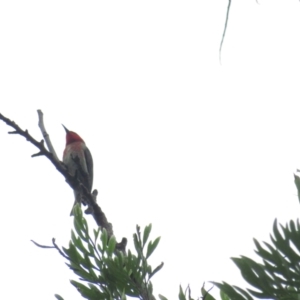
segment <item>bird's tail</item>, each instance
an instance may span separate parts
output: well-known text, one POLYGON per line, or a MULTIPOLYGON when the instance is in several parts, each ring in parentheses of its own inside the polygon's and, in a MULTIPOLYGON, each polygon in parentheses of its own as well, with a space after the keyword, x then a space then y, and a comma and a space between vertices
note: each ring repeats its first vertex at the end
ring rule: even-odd
POLYGON ((76 204, 79 203, 80 206, 81 202, 81 194, 77 192, 74 190, 74 194, 75 200, 71 211, 70 216, 74 216, 74 212, 73 211, 76 204))

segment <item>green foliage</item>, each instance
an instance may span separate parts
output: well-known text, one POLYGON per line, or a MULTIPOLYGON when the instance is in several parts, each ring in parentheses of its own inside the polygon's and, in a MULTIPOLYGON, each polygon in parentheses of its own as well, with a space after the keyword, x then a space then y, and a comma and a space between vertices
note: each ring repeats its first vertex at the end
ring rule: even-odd
POLYGON ((189 285, 186 289, 184 293, 183 290, 180 284, 179 293, 179 300, 194 300, 191 296, 191 291, 189 285))
MULTIPOLYGON (((255 252, 260 258, 261 262, 257 262, 245 256, 232 259, 240 270, 243 278, 256 289, 248 289, 246 291, 236 286, 232 286, 225 282, 220 283, 212 282, 221 290, 221 300, 253 300, 253 297, 260 299, 293 300, 300 300, 300 228, 299 219, 297 222, 291 221, 285 226, 277 224, 277 220, 274 220, 273 233, 271 236, 271 243, 264 242, 263 244, 259 243, 255 238, 254 241, 256 248, 255 252)), ((201 295, 204 295, 203 290, 201 295)), ((215 298, 209 298, 211 300, 215 298)))
POLYGON ((159 299, 162 300, 169 300, 167 298, 162 295, 159 294, 159 299))
MULTIPOLYGON (((109 237, 105 229, 93 230, 93 240, 90 235, 87 223, 79 206, 73 209, 75 214, 74 223, 75 232, 71 230, 71 240, 67 249, 63 248, 64 253, 69 261, 68 265, 83 283, 72 280, 71 282, 84 298, 92 300, 105 299, 109 300, 114 299, 125 300, 127 296, 134 297, 144 300, 154 300, 151 279, 163 266, 163 262, 153 270, 147 260, 155 250, 161 238, 157 238, 153 241, 148 241, 151 231, 151 224, 145 227, 142 234, 138 225, 133 238, 136 254, 129 250, 125 253, 116 250, 116 240, 114 236, 109 237)), ((225 300, 254 300, 253 296, 258 299, 291 300, 300 300, 300 222, 291 221, 285 226, 277 224, 275 219, 270 243, 265 242, 259 243, 255 238, 256 254, 261 258, 259 262, 245 256, 231 258, 240 270, 242 276, 253 288, 244 289, 227 283, 212 282, 220 291, 220 299, 225 300)), ((189 285, 184 292, 180 285, 178 300, 193 300, 189 285)), ((216 300, 205 288, 203 283, 201 290, 202 300, 216 300)), ((295 181, 300 201, 300 177, 295 176, 295 181)), ((168 300, 165 296, 159 295, 159 300, 168 300)), ((59 300, 64 300, 60 295, 54 295, 59 300)))
MULTIPOLYGON (((116 240, 114 236, 109 237, 105 229, 101 230, 93 230, 93 236, 90 235, 88 225, 79 206, 74 206, 74 224, 75 232, 71 230, 71 240, 68 248, 62 248, 67 259, 69 260, 67 264, 72 271, 78 276, 80 281, 71 280, 71 284, 76 288, 83 298, 91 300, 109 299, 116 299, 125 300, 127 296, 150 300, 154 299, 153 294, 153 288, 150 280, 163 266, 163 262, 152 271, 152 266, 148 263, 147 258, 153 253, 159 242, 159 237, 153 241, 148 241, 151 231, 151 224, 145 227, 142 236, 138 225, 133 237, 136 253, 132 253, 129 249, 126 253, 116 250, 116 240)), ((64 300, 60 295, 54 295, 59 300, 64 300)))
MULTIPOLYGON (((105 299, 116 299, 125 300, 127 296, 148 300, 153 300, 153 288, 150 279, 163 267, 163 263, 152 270, 147 260, 155 250, 161 238, 157 238, 153 241, 149 241, 151 230, 151 224, 145 227, 142 234, 138 225, 133 236, 135 254, 129 250, 125 253, 116 250, 116 240, 114 236, 109 238, 105 229, 93 231, 93 239, 89 233, 88 225, 79 207, 75 207, 74 230, 71 231, 71 240, 68 248, 62 248, 69 261, 67 264, 79 278, 81 282, 72 280, 71 282, 77 289, 83 298, 92 300, 105 299)), ((225 282, 213 282, 214 285, 220 289, 220 299, 225 300, 251 300, 255 297, 259 299, 294 300, 300 300, 300 226, 299 221, 295 222, 291 221, 286 226, 278 225, 275 219, 270 243, 259 243, 255 238, 256 254, 260 257, 261 263, 245 256, 231 258, 240 270, 243 277, 254 289, 244 290, 236 286, 231 285, 225 282)), ((193 300, 189 285, 184 292, 180 285, 178 300, 193 300)), ((201 292, 203 300, 216 300, 203 286, 201 292)), ((165 296, 159 295, 160 300, 167 300, 165 296)), ((60 295, 54 295, 59 300, 64 300, 60 295)))
MULTIPOLYGON (((298 193, 298 198, 300 202, 300 177, 294 174, 294 182, 296 186, 298 193)), ((300 172, 300 170, 296 170, 299 172, 300 172)))

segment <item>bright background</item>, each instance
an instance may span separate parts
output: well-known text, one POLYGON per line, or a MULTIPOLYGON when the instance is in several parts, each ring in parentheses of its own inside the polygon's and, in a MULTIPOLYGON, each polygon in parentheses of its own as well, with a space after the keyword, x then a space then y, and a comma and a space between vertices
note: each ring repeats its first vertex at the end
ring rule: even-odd
MULTIPOLYGON (((300 3, 294 0, 233 1, 220 66, 218 52, 228 2, 224 0, 204 1, 61 1, 1 1, 0 9, 0 112, 13 120, 39 140, 42 136, 37 125, 37 109, 43 109, 47 129, 60 158, 66 141, 62 123, 82 136, 93 154, 95 171, 94 186, 99 192, 98 202, 113 225, 117 240, 127 236, 130 241, 136 225, 153 224, 152 238, 162 236, 161 242, 151 261, 154 267, 163 261, 166 265, 153 279, 155 295, 162 294, 170 299, 176 299, 180 285, 191 284, 192 294, 199 297, 203 281, 213 280, 246 286, 230 257, 241 255, 254 256, 252 237, 268 241, 274 219, 284 223, 299 216, 299 205, 292 174, 300 165, 300 92, 299 85, 300 63, 300 3)), ((64 259, 54 250, 43 250, 33 245, 30 240, 49 246, 54 236, 59 246, 68 246, 72 224, 69 214, 73 201, 73 193, 62 177, 45 157, 31 158, 36 149, 21 137, 7 134, 10 128, 0 121, 1 153, 0 159, 1 205, 0 231, 1 245, 0 299, 53 300, 55 292, 67 299, 82 299, 74 287, 69 284, 69 279, 74 277, 64 264, 64 259)))

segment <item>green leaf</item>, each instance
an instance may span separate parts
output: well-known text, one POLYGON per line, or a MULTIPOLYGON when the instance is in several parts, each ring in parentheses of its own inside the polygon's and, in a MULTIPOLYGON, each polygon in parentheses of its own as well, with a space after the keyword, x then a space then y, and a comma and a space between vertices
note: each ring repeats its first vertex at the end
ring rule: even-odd
MULTIPOLYGON (((274 237, 271 236, 271 239, 274 244, 283 255, 284 256, 288 257, 292 264, 297 264, 299 260, 299 257, 297 253, 290 247, 288 239, 285 236, 283 237, 278 228, 277 224, 277 220, 275 219, 274 223, 273 228, 274 237)), ((282 225, 281 227, 282 229, 285 234, 285 229, 282 225)))
POLYGON ((167 298, 160 294, 158 295, 160 300, 169 300, 167 298))
POLYGON ((160 237, 159 237, 155 239, 153 243, 151 242, 150 241, 147 248, 146 259, 150 257, 153 252, 156 248, 160 240, 160 237))
POLYGON ((99 252, 103 255, 104 253, 104 249, 99 245, 101 244, 97 244, 97 248, 99 252))
POLYGON ((100 227, 98 227, 97 230, 93 229, 94 234, 94 238, 95 244, 97 240, 100 232, 100 227))
POLYGON ((226 293, 224 293, 221 289, 220 294, 220 296, 222 300, 231 300, 226 293))
POLYGON ((136 234, 139 242, 141 242, 141 238, 140 227, 139 225, 136 225, 136 234))
POLYGON ((71 284, 76 287, 79 292, 83 295, 82 292, 86 293, 86 295, 89 291, 89 288, 82 284, 74 280, 70 280, 71 284))
POLYGON ((67 249, 63 247, 62 248, 64 252, 65 252, 72 262, 78 262, 78 258, 79 254, 78 254, 76 249, 72 243, 70 241, 69 246, 69 248, 67 249))
POLYGON ((83 253, 87 253, 87 250, 84 246, 81 239, 79 238, 75 238, 74 240, 72 239, 74 244, 77 249, 78 249, 83 253))
POLYGON ((107 250, 109 256, 110 254, 110 257, 113 253, 115 249, 116 243, 116 241, 115 236, 111 236, 108 243, 108 247, 107 250))
POLYGON ((71 280, 71 284, 76 287, 79 292, 83 297, 88 299, 90 300, 103 299, 103 293, 102 293, 94 286, 89 284, 90 286, 88 287, 80 283, 73 280, 71 280))
POLYGON ((145 227, 143 235, 143 248, 146 243, 148 239, 152 228, 152 224, 149 224, 149 225, 145 227))
POLYGON ((241 294, 245 296, 247 300, 254 300, 247 292, 240 288, 236 286, 233 286, 234 288, 235 289, 241 294))
POLYGON ((294 174, 294 180, 298 193, 298 198, 300 202, 300 177, 294 174))
POLYGON ((86 236, 84 234, 84 230, 82 224, 79 220, 78 218, 74 218, 74 227, 79 237, 85 241, 87 241, 86 236))
POLYGON ((116 256, 117 262, 118 260, 118 265, 121 267, 123 267, 125 262, 125 259, 123 253, 118 251, 116 256))
POLYGON ((211 282, 215 285, 226 294, 227 294, 228 297, 233 300, 246 300, 246 298, 245 298, 240 294, 231 286, 228 283, 224 282, 223 283, 211 282))
MULTIPOLYGON (((148 294, 152 295, 153 293, 153 286, 150 280, 148 283, 147 290, 148 290, 148 294)), ((150 300, 152 298, 150 295, 150 300)))
POLYGON ((93 273, 90 272, 90 269, 87 270, 87 271, 80 266, 76 266, 78 267, 71 267, 71 268, 75 274, 77 274, 80 278, 81 279, 82 279, 89 282, 93 282, 95 281, 95 277, 93 273))
POLYGON ((282 263, 282 256, 278 250, 276 249, 271 245, 265 242, 264 243, 264 244, 269 250, 271 254, 271 255, 267 260, 267 257, 263 258, 265 257, 261 256, 264 260, 265 258, 265 265, 267 265, 266 262, 268 261, 273 265, 281 265, 282 263))
MULTIPOLYGON (((297 229, 295 225, 295 224, 291 219, 290 223, 289 238, 300 253, 300 232, 299 223, 297 225, 297 229)), ((299 220, 297 221, 299 222, 299 220)))
POLYGON ((126 300, 126 297, 125 292, 123 289, 121 296, 121 300, 126 300))
POLYGON ((94 266, 92 265, 94 264, 92 264, 90 259, 89 258, 88 253, 84 253, 84 257, 81 262, 81 264, 84 268, 89 269, 94 266))
POLYGON ((96 257, 94 257, 95 262, 97 267, 101 270, 103 269, 103 265, 104 263, 102 259, 100 260, 96 257))
POLYGON ((142 246, 139 241, 138 238, 137 234, 134 234, 133 237, 134 241, 134 245, 137 252, 139 256, 142 256, 142 246))
POLYGON ((74 205, 73 209, 73 213, 76 219, 77 218, 82 218, 82 213, 81 206, 78 202, 74 205))
MULTIPOLYGON (((209 294, 209 291, 206 290, 204 286, 204 283, 201 289, 202 299, 209 300, 214 300, 216 299, 209 294)), ((223 298, 222 300, 224 300, 223 298)))
POLYGON ((157 266, 149 276, 149 279, 154 276, 157 272, 161 270, 164 265, 163 261, 159 266, 157 266))
POLYGON ((180 284, 179 298, 179 300, 186 300, 186 298, 183 292, 181 285, 180 284))
POLYGON ((89 243, 88 242, 89 255, 93 257, 95 257, 95 250, 93 245, 89 243))
POLYGON ((108 237, 107 232, 105 228, 103 228, 102 233, 100 239, 101 237, 102 247, 104 249, 106 249, 108 241, 108 237))
POLYGON ((258 249, 254 251, 256 252, 256 253, 264 259, 269 261, 273 261, 273 258, 272 253, 271 253, 264 249, 256 239, 253 239, 256 247, 258 249))
POLYGON ((73 230, 71 228, 71 239, 75 245, 76 237, 76 236, 73 230))
POLYGON ((57 298, 55 299, 61 300, 65 300, 59 295, 57 294, 53 295, 57 298))
MULTIPOLYGON (((258 292, 251 289, 246 289, 255 297, 261 299, 270 299, 270 294, 263 292, 258 292)), ((278 293, 277 291, 276 295, 278 293)), ((277 300, 276 297, 275 299, 277 300)), ((293 299, 288 299, 291 300, 293 299)))
POLYGON ((151 274, 152 272, 152 267, 149 265, 148 265, 146 260, 143 260, 143 267, 144 265, 143 269, 147 271, 146 272, 145 274, 151 274))
POLYGON ((81 219, 83 227, 84 232, 87 237, 89 235, 89 231, 88 224, 85 218, 81 217, 81 219))
POLYGON ((94 284, 92 284, 88 283, 88 285, 90 288, 95 294, 95 295, 101 292, 100 291, 94 284))
POLYGON ((242 258, 231 258, 241 271, 242 275, 247 282, 258 289, 266 292, 270 292, 271 285, 269 281, 271 280, 265 272, 263 266, 257 263, 251 259, 247 257, 243 256, 240 257, 242 258))
POLYGON ((89 270, 90 275, 92 276, 95 282, 97 282, 98 277, 96 273, 94 272, 93 267, 90 267, 89 270))

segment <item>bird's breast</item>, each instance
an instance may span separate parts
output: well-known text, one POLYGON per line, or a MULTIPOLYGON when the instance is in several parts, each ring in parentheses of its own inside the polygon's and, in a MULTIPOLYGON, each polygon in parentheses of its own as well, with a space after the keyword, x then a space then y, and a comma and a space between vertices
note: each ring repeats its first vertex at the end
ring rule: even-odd
POLYGON ((81 167, 83 168, 83 170, 87 172, 87 170, 85 158, 84 154, 85 144, 81 142, 75 142, 66 146, 66 147, 63 154, 63 160, 64 164, 68 167, 70 173, 75 173, 75 171, 78 167, 77 163, 73 160, 77 157, 79 158, 81 167))

